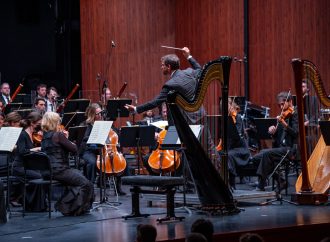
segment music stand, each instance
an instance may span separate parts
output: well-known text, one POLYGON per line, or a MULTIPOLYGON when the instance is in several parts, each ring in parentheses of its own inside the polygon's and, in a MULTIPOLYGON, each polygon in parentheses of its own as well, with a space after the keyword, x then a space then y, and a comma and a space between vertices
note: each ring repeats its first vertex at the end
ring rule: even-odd
POLYGON ((86 108, 88 107, 90 103, 90 99, 72 99, 67 102, 63 110, 63 113, 80 112, 85 112, 86 108))
POLYGON ((120 137, 120 143, 121 147, 136 147, 138 151, 138 174, 140 174, 140 162, 142 161, 141 148, 142 147, 146 147, 155 146, 156 143, 155 138, 155 127, 153 126, 125 126, 121 128, 120 137))
POLYGON ((100 201, 98 205, 93 208, 93 210, 103 206, 103 205, 109 207, 117 209, 119 209, 113 205, 114 204, 109 202, 107 197, 106 196, 106 192, 105 175, 105 171, 102 169, 106 166, 104 166, 104 160, 103 149, 105 145, 113 122, 111 121, 95 121, 91 132, 87 142, 86 145, 87 145, 94 148, 99 150, 100 158, 100 201))
POLYGON ((319 123, 322 135, 325 142, 327 146, 330 146, 330 121, 326 120, 321 120, 323 121, 319 121, 319 123))
POLYGON ((257 136, 258 134, 259 139, 272 139, 271 134, 268 133, 268 128, 271 126, 276 126, 277 122, 277 119, 275 118, 254 118, 254 121, 256 126, 257 132, 257 136))
MULTIPOLYGON (((187 175, 187 168, 188 168, 191 175, 190 167, 186 165, 186 161, 184 157, 183 159, 184 154, 182 145, 180 140, 175 126, 169 126, 163 142, 160 148, 160 149, 173 150, 181 153, 181 156, 183 164, 182 170, 183 170, 182 174, 184 179, 183 188, 183 206, 176 209, 180 209, 182 208, 186 210, 188 214, 192 214, 191 209, 187 206, 186 201, 186 197, 187 175)), ((197 139, 200 139, 200 137, 202 125, 189 125, 197 139)), ((176 161, 175 155, 175 151, 174 154, 174 168, 176 168, 175 159, 176 161)), ((197 191, 196 186, 194 182, 195 189, 197 191)))
MULTIPOLYGON (((68 132, 69 132, 69 136, 68 139, 73 142, 78 146, 76 147, 80 147, 80 145, 84 137, 85 132, 87 128, 87 126, 77 126, 75 127, 69 127, 68 132)), ((79 158, 78 151, 75 157, 75 165, 78 170, 79 168, 79 158)))
POLYGON ((21 110, 16 110, 17 114, 18 112, 22 118, 23 119, 27 117, 32 111, 32 109, 19 109, 21 110))
POLYGON ((85 114, 84 112, 72 112, 68 113, 64 113, 62 119, 62 125, 66 127, 66 128, 78 126, 86 119, 85 114))
MULTIPOLYGON (((4 107, 3 112, 6 115, 11 112, 21 109, 21 107, 25 107, 23 105, 23 103, 9 103, 4 107)), ((30 104, 29 109, 31 106, 30 104)))
POLYGON ((109 99, 107 103, 107 116, 111 121, 115 121, 118 116, 118 118, 123 117, 129 117, 129 110, 125 108, 125 105, 129 105, 133 102, 132 101, 131 99, 109 99))

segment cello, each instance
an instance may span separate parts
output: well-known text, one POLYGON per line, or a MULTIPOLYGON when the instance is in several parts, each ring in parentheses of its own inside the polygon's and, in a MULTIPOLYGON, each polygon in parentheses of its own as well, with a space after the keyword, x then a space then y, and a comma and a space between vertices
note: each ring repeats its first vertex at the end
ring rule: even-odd
MULTIPOLYGON (((121 153, 117 150, 118 140, 118 135, 111 129, 108 136, 109 142, 110 143, 106 144, 102 150, 102 154, 104 158, 104 161, 102 165, 102 170, 105 174, 110 176, 113 175, 117 175, 115 176, 121 175, 124 171, 126 167, 126 161, 122 153, 121 153)), ((100 171, 101 164, 100 166, 100 156, 98 156, 97 163, 97 167, 100 171)))
POLYGON ((160 147, 163 142, 167 132, 166 130, 162 130, 159 134, 158 140, 158 144, 157 149, 152 152, 148 160, 149 165, 153 171, 160 174, 175 171, 180 165, 180 157, 178 152, 176 151, 168 150, 164 150, 160 149, 160 147))

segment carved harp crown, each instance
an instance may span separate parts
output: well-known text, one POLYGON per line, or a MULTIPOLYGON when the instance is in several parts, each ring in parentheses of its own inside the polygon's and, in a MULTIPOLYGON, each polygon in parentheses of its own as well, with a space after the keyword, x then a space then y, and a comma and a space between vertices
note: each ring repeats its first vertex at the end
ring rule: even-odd
POLYGON ((183 109, 188 112, 195 112, 200 108, 203 103, 204 98, 208 87, 210 83, 214 80, 220 81, 221 87, 228 87, 230 66, 231 62, 231 58, 227 56, 223 56, 223 57, 205 64, 202 71, 199 76, 197 85, 194 97, 192 100, 187 100, 182 96, 178 94, 173 101, 183 109))
POLYGON ((304 79, 308 79, 313 84, 315 91, 318 96, 320 101, 324 106, 329 107, 330 107, 330 99, 328 98, 324 87, 318 70, 316 66, 310 61, 306 60, 295 59, 294 58, 293 63, 297 62, 299 63, 300 62, 303 68, 302 73, 304 79))

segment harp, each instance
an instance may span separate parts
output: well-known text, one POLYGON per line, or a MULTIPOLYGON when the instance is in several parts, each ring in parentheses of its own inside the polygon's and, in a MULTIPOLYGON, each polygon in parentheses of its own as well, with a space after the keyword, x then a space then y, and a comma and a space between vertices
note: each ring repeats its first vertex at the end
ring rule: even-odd
MULTIPOLYGON (((327 202, 328 199, 327 194, 330 184, 330 147, 326 145, 322 136, 319 131, 318 125, 315 125, 314 132, 310 135, 319 138, 313 149, 312 153, 308 156, 307 154, 306 133, 308 131, 304 125, 306 113, 304 115, 304 105, 306 108, 306 100, 303 99, 302 88, 302 82, 305 81, 315 94, 315 99, 317 99, 319 107, 323 106, 329 108, 330 106, 330 100, 327 96, 318 70, 314 64, 307 60, 293 59, 292 64, 295 80, 295 85, 297 97, 298 116, 299 124, 299 136, 301 156, 301 161, 302 171, 296 182, 296 197, 298 204, 317 204, 327 202)), ((313 110, 322 109, 316 107, 308 107, 315 109, 313 110)), ((321 118, 317 113, 317 119, 321 118)))
POLYGON ((206 64, 197 78, 197 84, 193 98, 188 100, 177 92, 172 91, 168 94, 167 99, 168 105, 181 142, 185 145, 185 150, 184 150, 190 170, 196 186, 198 195, 202 208, 213 210, 223 209, 229 213, 234 213, 239 212, 234 201, 232 194, 227 184, 228 176, 228 167, 227 162, 228 158, 227 149, 227 118, 222 119, 222 137, 224 149, 222 157, 221 176, 212 163, 211 159, 207 155, 198 139, 194 135, 182 114, 182 110, 185 112, 195 112, 201 107, 208 87, 211 82, 215 80, 219 81, 221 86, 222 104, 222 110, 223 118, 228 116, 228 90, 230 67, 232 61, 230 57, 222 57, 206 64))

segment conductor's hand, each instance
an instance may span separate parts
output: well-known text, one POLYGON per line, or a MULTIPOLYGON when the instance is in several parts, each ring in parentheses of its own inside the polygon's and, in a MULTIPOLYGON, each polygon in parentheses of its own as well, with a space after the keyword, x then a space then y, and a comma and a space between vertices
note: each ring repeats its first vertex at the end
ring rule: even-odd
POLYGON ((125 107, 127 109, 131 112, 135 112, 135 106, 134 105, 126 104, 125 107))
POLYGON ((190 56, 190 51, 188 47, 184 47, 182 48, 183 54, 185 57, 186 58, 188 58, 189 54, 190 56))
POLYGON ((274 126, 270 126, 268 130, 268 133, 272 135, 276 132, 276 127, 274 126))

